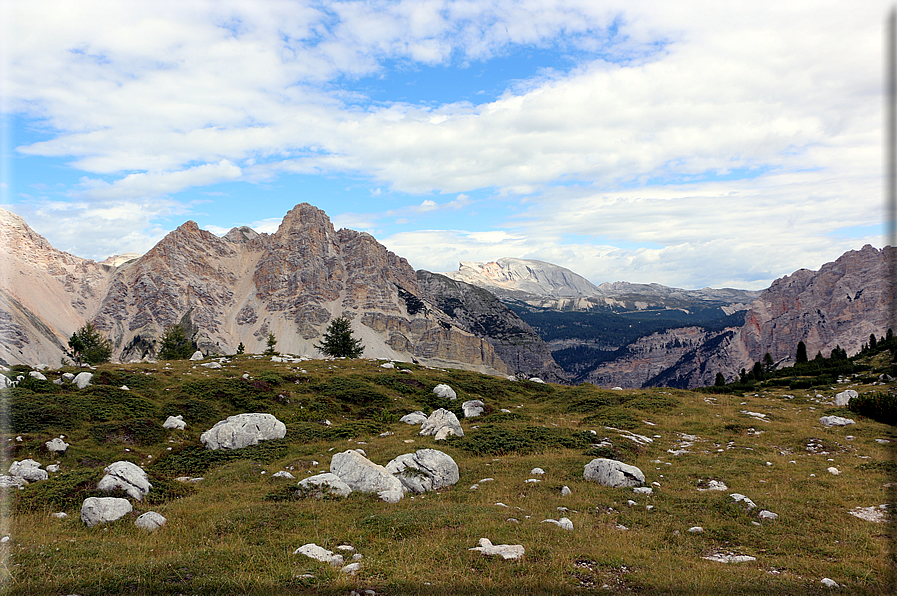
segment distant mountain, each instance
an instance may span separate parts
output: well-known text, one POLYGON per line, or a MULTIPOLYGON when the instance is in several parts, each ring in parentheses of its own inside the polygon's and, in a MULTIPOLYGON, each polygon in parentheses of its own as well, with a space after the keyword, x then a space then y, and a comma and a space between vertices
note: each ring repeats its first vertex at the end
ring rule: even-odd
POLYGON ((691 290, 672 288, 657 284, 636 284, 625 282, 606 282, 596 286, 583 277, 564 267, 536 260, 502 258, 490 263, 462 262, 457 272, 442 273, 447 277, 484 288, 505 301, 518 301, 532 306, 557 310, 588 310, 600 308, 617 312, 674 309, 690 311, 718 307, 725 315, 745 309, 761 292, 728 288, 691 290))
MULTIPOLYGON (((276 336, 279 352, 315 355, 315 345, 333 317, 349 316, 356 336, 365 344, 365 356, 500 373, 542 374, 559 370, 541 339, 501 303, 466 300, 449 315, 438 306, 446 298, 433 283, 423 284, 406 260, 392 253, 367 234, 334 227, 323 211, 302 203, 287 213, 275 234, 260 234, 248 228, 234 228, 221 239, 189 221, 170 233, 144 255, 128 255, 98 263, 58 251, 16 215, 0 209, 0 270, 7 273, 0 281, 0 360, 6 363, 57 364, 66 352, 67 338, 86 321, 92 321, 113 341, 113 358, 127 361, 155 355, 164 329, 175 322, 183 324, 198 347, 206 354, 232 354, 242 342, 248 352, 263 352, 269 332, 276 336), (488 337, 489 321, 503 320, 520 335, 514 349, 506 332, 503 338, 488 337), (493 344, 514 364, 506 363, 493 344), (486 315, 472 311, 482 305, 486 315)), ((453 281, 454 293, 479 293, 478 289, 453 281)))

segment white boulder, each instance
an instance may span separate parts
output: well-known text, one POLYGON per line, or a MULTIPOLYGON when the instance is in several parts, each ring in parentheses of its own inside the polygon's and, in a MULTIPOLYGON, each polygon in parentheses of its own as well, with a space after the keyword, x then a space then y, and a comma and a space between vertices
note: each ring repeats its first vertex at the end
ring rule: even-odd
POLYGON ((132 511, 132 507, 130 503, 127 499, 114 497, 89 497, 83 502, 80 515, 82 522, 89 527, 112 522, 118 520, 132 511))
POLYGON ((204 357, 203 353, 199 350, 198 350, 194 352, 190 358, 190 361, 198 361, 203 359, 204 357))
POLYGON ((41 373, 42 372, 34 371, 30 371, 29 374, 30 377, 36 379, 36 380, 45 381, 47 380, 46 376, 41 373))
POLYGON ((545 519, 540 523, 550 523, 556 525, 562 529, 570 531, 574 530, 573 524, 571 520, 565 517, 563 517, 558 520, 552 519, 545 519))
POLYGON ((49 476, 47 471, 42 469, 42 464, 32 459, 27 459, 20 461, 14 461, 8 471, 9 475, 15 477, 19 478, 28 482, 35 482, 47 479, 49 476))
POLYGON ((141 500, 149 492, 152 487, 144 470, 132 462, 124 461, 118 461, 111 464, 104 469, 105 475, 98 484, 97 489, 103 491, 111 491, 117 489, 123 489, 132 499, 141 500))
POLYGON ((0 488, 23 487, 27 482, 23 479, 15 476, 7 475, 0 475, 0 488))
POLYGON ((60 438, 57 437, 45 443, 45 448, 51 452, 64 453, 71 444, 66 443, 60 438))
POLYGON ((758 517, 759 519, 773 521, 778 519, 778 514, 772 512, 764 509, 759 512, 758 517))
POLYGON ((445 384, 439 384, 433 389, 433 393, 439 397, 446 398, 450 400, 458 399, 456 393, 449 385, 445 384))
POLYGON ((11 388, 16 386, 16 382, 8 377, 4 375, 0 375, 0 389, 4 389, 11 388))
POLYGON ((308 496, 314 498, 322 498, 326 495, 341 497, 346 497, 351 493, 352 489, 336 475, 331 473, 324 473, 306 478, 298 483, 299 489, 296 494, 308 496))
POLYGON ((855 421, 851 419, 837 416, 824 416, 819 419, 819 423, 823 425, 828 427, 835 426, 844 426, 852 424, 855 424, 855 421))
POLYGON ((280 479, 281 478, 289 480, 296 479, 290 472, 282 470, 283 471, 279 471, 272 475, 272 478, 276 478, 280 479))
POLYGON ((841 407, 847 406, 850 400, 850 399, 858 397, 858 393, 852 389, 848 389, 839 393, 835 395, 834 405, 841 407))
POLYGON ((736 503, 740 503, 746 507, 747 511, 750 511, 757 507, 755 503, 749 498, 739 493, 731 493, 730 495, 736 503))
POLYGON ((373 463, 361 454, 354 450, 347 451, 333 455, 330 466, 330 472, 335 475, 353 490, 368 493, 380 493, 386 491, 403 491, 403 484, 384 467, 373 463))
POLYGON ((221 363, 212 361, 214 362, 205 363, 198 365, 200 366, 211 369, 222 369, 223 367, 221 363))
POLYGON ((460 423, 454 413, 443 408, 439 408, 432 413, 422 425, 419 435, 424 436, 434 435, 436 440, 443 440, 452 435, 463 437, 464 435, 460 423))
POLYGON ((296 549, 293 554, 301 554, 318 561, 328 563, 334 566, 342 566, 344 561, 343 556, 336 554, 313 543, 308 543, 296 549))
POLYGON ((418 425, 422 424, 427 421, 427 416, 421 411, 415 411, 400 418, 400 422, 402 422, 411 425, 418 425))
POLYGON ((162 426, 167 429, 185 430, 186 423, 183 419, 183 415, 176 416, 168 416, 162 426))
POLYGON ((471 548, 468 550, 481 552, 485 556, 491 556, 498 555, 507 560, 512 560, 521 559, 525 553, 523 545, 507 545, 509 544, 494 545, 487 538, 482 538, 478 542, 479 546, 471 548))
POLYGON ((384 468, 396 477, 401 483, 406 491, 422 493, 453 485, 459 481, 459 469, 455 461, 448 455, 440 451, 432 449, 421 449, 412 454, 403 454, 392 460, 384 468))
POLYGON ((391 362, 386 362, 382 364, 381 363, 380 367, 386 369, 393 369, 395 368, 395 364, 391 362))
POLYGON ((286 431, 286 427, 284 423, 276 419, 273 415, 265 413, 246 413, 227 417, 227 420, 220 421, 200 436, 201 442, 209 449, 237 449, 252 445, 256 445, 259 441, 284 438, 286 431))
POLYGON ((81 372, 72 378, 71 382, 76 385, 79 389, 83 389, 91 384, 93 373, 85 372, 81 372))
POLYGON ((645 478, 643 472, 638 468, 615 460, 603 458, 596 458, 586 465, 584 471, 584 479, 596 481, 603 486, 614 487, 632 487, 644 484, 645 478))
POLYGON ((462 408, 465 418, 479 417, 485 411, 485 404, 479 400, 469 400, 462 403, 462 408))
POLYGON ((154 531, 165 525, 167 519, 159 513, 152 511, 141 514, 135 521, 134 524, 136 527, 150 531, 154 531))

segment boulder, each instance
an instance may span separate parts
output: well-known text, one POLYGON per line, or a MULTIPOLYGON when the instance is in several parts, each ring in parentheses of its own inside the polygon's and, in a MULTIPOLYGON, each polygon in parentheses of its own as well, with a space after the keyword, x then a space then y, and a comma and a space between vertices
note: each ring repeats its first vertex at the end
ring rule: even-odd
POLYGON ((190 361, 198 361, 203 359, 204 357, 203 353, 199 350, 198 350, 194 352, 190 358, 190 361))
POLYGON ((485 404, 479 400, 470 400, 462 403, 462 408, 465 418, 478 417, 485 411, 485 404))
POLYGON ((819 419, 819 423, 823 425, 828 427, 835 426, 844 426, 852 424, 856 424, 854 420, 837 416, 824 416, 819 419))
POLYGON ((327 495, 341 497, 346 497, 351 493, 352 489, 336 475, 331 473, 324 473, 306 478, 298 483, 299 489, 296 496, 307 496, 320 499, 327 495))
POLYGON ((736 503, 740 503, 745 507, 747 511, 751 511, 757 507, 755 503, 749 498, 739 493, 731 493, 730 495, 736 503))
POLYGON ((211 369, 222 369, 223 367, 221 363, 217 362, 208 362, 210 363, 205 363, 198 365, 204 367, 211 369))
POLYGON ((279 471, 272 475, 272 478, 276 478, 280 479, 281 478, 289 480, 292 480, 296 478, 290 473, 290 472, 282 470, 283 471, 279 471))
POLYGON ((557 520, 553 519, 545 519, 540 523, 550 523, 556 525, 562 529, 570 531, 574 530, 573 524, 571 520, 565 517, 563 517, 557 520))
POLYGON ((89 527, 112 522, 118 520, 132 511, 132 507, 130 503, 127 499, 114 497, 89 497, 83 502, 80 515, 83 523, 89 527))
POLYGON ((849 404, 850 399, 858 397, 858 393, 855 390, 849 389, 839 393, 835 395, 834 405, 840 407, 845 407, 849 404))
POLYGON ((150 531, 154 531, 165 525, 167 519, 159 513, 153 511, 149 511, 141 515, 135 520, 134 524, 136 527, 150 531))
POLYGON ((163 428, 169 429, 184 430, 186 426, 186 422, 183 421, 183 415, 176 416, 168 416, 163 424, 163 428))
POLYGON ((454 413, 443 408, 439 408, 430 415, 422 425, 419 435, 424 436, 434 435, 437 440, 443 440, 452 435, 463 437, 464 435, 460 423, 454 413))
POLYGON ((342 555, 336 554, 313 543, 308 543, 296 549, 293 554, 301 554, 318 561, 328 563, 334 566, 342 566, 344 561, 342 555))
POLYGON ((418 425, 422 424, 427 421, 427 416, 421 411, 415 411, 400 418, 400 422, 402 422, 411 425, 418 425))
POLYGON ((122 489, 132 498, 140 500, 149 493, 152 486, 145 471, 134 463, 126 461, 118 461, 111 464, 104 469, 105 475, 98 484, 97 489, 103 491, 111 491, 117 489, 122 489))
POLYGON ((491 556, 498 555, 507 560, 512 560, 521 559, 525 553, 523 545, 507 545, 509 544, 494 545, 487 538, 481 538, 478 543, 480 546, 471 548, 468 550, 481 552, 485 556, 491 556))
POLYGON ((445 384, 439 384, 433 389, 433 393, 439 397, 446 398, 450 400, 455 400, 457 397, 456 393, 449 385, 445 384))
POLYGON ((15 476, 7 475, 0 475, 0 488, 23 487, 27 482, 23 479, 15 476))
POLYGON ((72 378, 71 382, 76 385, 79 389, 83 389, 91 384, 93 373, 85 372, 81 372, 72 378))
POLYGON ((62 374, 62 378, 71 382, 75 377, 76 376, 72 373, 68 372, 62 374))
POLYGON ((373 463, 361 454, 354 450, 347 451, 333 455, 330 466, 330 472, 338 477, 353 490, 368 493, 379 493, 385 491, 403 491, 403 486, 399 479, 394 476, 384 467, 373 463))
POLYGON ((48 479, 48 471, 42 469, 42 464, 32 459, 26 459, 21 461, 14 461, 8 470, 9 475, 19 478, 28 482, 35 482, 48 479))
POLYGON ((584 471, 584 479, 593 480, 604 486, 613 487, 630 487, 643 485, 645 478, 643 472, 638 468, 615 460, 603 458, 596 458, 586 465, 584 471))
POLYGON ((42 372, 34 371, 30 371, 29 374, 30 377, 36 379, 36 380, 45 381, 47 380, 46 376, 41 373, 42 372))
POLYGON ((51 452, 64 453, 67 449, 70 444, 66 443, 60 438, 55 438, 45 443, 45 448, 51 452))
POLYGON ((227 420, 220 421, 200 436, 201 442, 209 449, 237 449, 252 445, 256 445, 259 441, 284 438, 286 431, 286 427, 284 423, 276 419, 273 415, 265 413, 246 413, 227 417, 227 420))
POLYGON ((459 469, 455 461, 448 455, 440 451, 432 449, 421 449, 412 454, 403 454, 389 462, 385 467, 387 471, 395 476, 402 484, 406 492, 422 493, 453 485, 459 481, 459 469))

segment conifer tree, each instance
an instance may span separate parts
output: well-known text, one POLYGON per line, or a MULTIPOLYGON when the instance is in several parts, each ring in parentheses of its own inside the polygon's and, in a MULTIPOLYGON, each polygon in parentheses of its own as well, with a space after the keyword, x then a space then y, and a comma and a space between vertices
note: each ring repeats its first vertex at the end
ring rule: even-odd
POLYGON ((158 358, 164 360, 181 360, 190 358, 196 347, 192 341, 187 336, 183 326, 179 323, 166 327, 162 337, 158 358))
POLYGON ((77 363, 80 365, 82 360, 90 364, 97 364, 110 361, 112 349, 111 343, 91 322, 87 322, 73 334, 68 343, 77 363))
POLYGON ((341 317, 332 321, 324 335, 322 336, 321 343, 314 346, 326 355, 334 357, 359 358, 363 353, 365 349, 360 340, 353 338, 349 319, 341 317))
POLYGON ((802 341, 800 341, 797 346, 797 350, 795 360, 795 364, 800 364, 807 363, 808 361, 807 349, 805 343, 802 341))

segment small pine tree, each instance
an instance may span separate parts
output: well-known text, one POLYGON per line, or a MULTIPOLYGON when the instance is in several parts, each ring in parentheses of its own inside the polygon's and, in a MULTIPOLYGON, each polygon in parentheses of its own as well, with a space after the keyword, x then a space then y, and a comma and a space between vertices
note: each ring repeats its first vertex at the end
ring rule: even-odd
POLYGON ((68 343, 76 362, 80 365, 82 361, 92 364, 97 364, 110 361, 112 350, 111 342, 90 322, 87 322, 73 334, 68 343))
POLYGON ((190 358, 196 348, 195 344, 187 337, 184 327, 178 323, 167 327, 163 333, 158 358, 164 360, 181 360, 190 358))
POLYGON ((364 347, 361 341, 352 337, 352 332, 349 319, 343 317, 332 320, 322 338, 321 343, 314 346, 325 355, 335 357, 358 358, 364 353, 364 347))
POLYGON ((869 343, 869 347, 870 351, 875 350, 877 346, 877 341, 876 337, 874 333, 872 333, 871 335, 870 333, 869 343))
POLYGON ((804 342, 800 341, 797 346, 797 348, 795 360, 795 364, 803 364, 808 362, 807 348, 804 342))
POLYGON ((268 337, 266 342, 267 348, 264 353, 267 356, 273 356, 278 354, 274 349, 274 347, 277 343, 277 339, 273 333, 269 333, 268 337))
POLYGON ((714 386, 718 387, 722 387, 726 385, 726 382, 724 377, 722 373, 721 372, 717 372, 716 374, 714 386))
POLYGON ((235 353, 239 355, 244 354, 245 348, 243 343, 241 342, 240 342, 235 353))
POLYGON ((757 381, 762 381, 764 378, 764 373, 763 368, 760 362, 755 362, 751 372, 752 377, 757 381))
POLYGON ((765 372, 770 372, 774 367, 774 362, 769 351, 764 356, 762 361, 763 367, 765 372))

